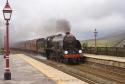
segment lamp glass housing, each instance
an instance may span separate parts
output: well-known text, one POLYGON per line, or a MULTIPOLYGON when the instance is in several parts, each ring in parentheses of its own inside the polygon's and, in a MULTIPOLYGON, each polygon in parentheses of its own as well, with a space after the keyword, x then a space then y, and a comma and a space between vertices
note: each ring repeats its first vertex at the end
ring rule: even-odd
POLYGON ((12 10, 3 10, 4 19, 6 20, 10 20, 11 18, 12 10))

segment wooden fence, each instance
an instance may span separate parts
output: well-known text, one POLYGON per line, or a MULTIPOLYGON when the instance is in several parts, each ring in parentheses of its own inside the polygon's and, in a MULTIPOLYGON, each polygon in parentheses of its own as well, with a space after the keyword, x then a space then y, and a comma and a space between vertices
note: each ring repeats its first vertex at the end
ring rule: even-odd
POLYGON ((102 55, 107 55, 116 56, 125 57, 125 48, 117 47, 97 47, 96 49, 93 47, 84 47, 83 50, 85 53, 95 54, 102 55))

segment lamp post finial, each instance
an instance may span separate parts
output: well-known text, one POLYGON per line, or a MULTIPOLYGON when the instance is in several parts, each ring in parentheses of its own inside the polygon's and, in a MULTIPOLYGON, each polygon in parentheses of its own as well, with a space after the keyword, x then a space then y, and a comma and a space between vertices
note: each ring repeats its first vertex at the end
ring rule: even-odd
POLYGON ((6 3, 9 3, 8 0, 7 1, 6 3))

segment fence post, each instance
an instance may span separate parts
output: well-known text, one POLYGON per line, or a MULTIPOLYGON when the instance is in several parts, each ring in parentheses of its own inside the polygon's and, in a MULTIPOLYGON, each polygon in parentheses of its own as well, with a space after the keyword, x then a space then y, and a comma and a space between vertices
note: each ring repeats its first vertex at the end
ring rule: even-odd
POLYGON ((96 54, 98 54, 98 46, 96 49, 96 54))
POLYGON ((118 48, 116 46, 116 56, 118 56, 118 48))
POLYGON ((108 54, 108 47, 105 48, 106 54, 107 56, 108 54))

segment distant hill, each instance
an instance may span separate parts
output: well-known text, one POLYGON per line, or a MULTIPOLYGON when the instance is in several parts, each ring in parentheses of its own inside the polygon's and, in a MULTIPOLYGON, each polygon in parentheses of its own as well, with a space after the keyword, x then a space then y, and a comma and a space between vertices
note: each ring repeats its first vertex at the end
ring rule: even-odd
MULTIPOLYGON (((109 35, 108 36, 97 39, 97 46, 100 47, 123 47, 125 44, 125 32, 121 32, 123 33, 116 33, 109 35)), ((91 40, 85 40, 81 41, 82 45, 84 43, 89 47, 94 47, 94 39, 89 39, 91 40)))

